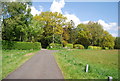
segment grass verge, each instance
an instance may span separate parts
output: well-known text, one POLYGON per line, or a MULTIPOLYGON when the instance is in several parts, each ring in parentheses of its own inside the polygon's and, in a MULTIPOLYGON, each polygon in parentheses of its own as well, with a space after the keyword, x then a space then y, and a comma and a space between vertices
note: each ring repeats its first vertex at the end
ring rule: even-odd
POLYGON ((2 50, 2 78, 0 78, 1 79, 5 78, 8 74, 12 72, 26 61, 32 57, 38 50, 2 50), (33 53, 34 54, 29 54, 29 53, 33 53))
POLYGON ((54 54, 55 57, 57 61, 59 66, 63 73, 65 79, 107 79, 109 75, 110 76, 114 77, 112 78, 114 79, 118 79, 118 51, 116 50, 80 50, 74 49, 76 50, 62 50, 54 54), (88 73, 85 72, 85 68, 86 64, 89 64, 89 69, 88 73))

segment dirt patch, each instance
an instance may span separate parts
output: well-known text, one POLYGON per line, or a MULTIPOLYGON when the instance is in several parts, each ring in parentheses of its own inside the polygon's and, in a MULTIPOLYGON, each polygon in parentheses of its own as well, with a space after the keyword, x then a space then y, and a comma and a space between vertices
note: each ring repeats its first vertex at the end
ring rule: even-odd
POLYGON ((29 56, 35 54, 33 53, 29 53, 25 55, 23 56, 29 56))

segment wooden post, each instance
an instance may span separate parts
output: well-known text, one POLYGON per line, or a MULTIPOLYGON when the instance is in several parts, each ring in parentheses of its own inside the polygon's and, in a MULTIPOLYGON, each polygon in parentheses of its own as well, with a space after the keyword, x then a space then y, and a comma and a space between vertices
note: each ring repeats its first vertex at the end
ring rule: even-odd
POLYGON ((110 76, 108 77, 108 81, 112 81, 113 78, 110 76))
POLYGON ((86 66, 86 72, 88 72, 88 63, 86 66))

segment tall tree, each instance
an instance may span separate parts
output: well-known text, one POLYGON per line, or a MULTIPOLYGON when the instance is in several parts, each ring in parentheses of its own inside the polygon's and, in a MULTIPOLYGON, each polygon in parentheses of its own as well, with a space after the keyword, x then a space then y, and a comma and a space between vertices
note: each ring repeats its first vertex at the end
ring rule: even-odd
POLYGON ((28 41, 36 42, 40 40, 42 37, 43 31, 44 33, 43 27, 43 23, 40 21, 36 19, 35 20, 36 16, 34 16, 31 21, 31 24, 30 22, 28 29, 27 27, 28 37, 28 41))
POLYGON ((70 40, 70 35, 68 29, 68 27, 64 27, 63 30, 62 39, 62 43, 65 47, 68 43, 69 38, 70 40))
POLYGON ((91 43, 92 37, 90 32, 89 29, 86 24, 79 24, 76 29, 78 33, 77 39, 76 39, 75 43, 84 45, 87 49, 87 46, 91 45, 91 43))
POLYGON ((7 40, 22 41, 27 41, 27 34, 28 34, 26 30, 27 30, 27 26, 28 27, 31 20, 32 15, 30 13, 31 9, 30 8, 31 3, 29 2, 30 3, 26 2, 4 2, 3 4, 4 12, 3 16, 4 16, 3 22, 2 33, 2 39, 7 40))
POLYGON ((67 17, 65 17, 61 14, 57 12, 50 12, 46 11, 48 12, 42 12, 40 15, 36 16, 36 19, 38 19, 45 24, 43 24, 44 30, 44 35, 43 33, 44 37, 44 40, 48 41, 45 43, 49 43, 47 45, 52 42, 54 43, 56 42, 54 41, 59 42, 60 39, 60 43, 62 39, 61 36, 62 38, 63 28, 65 24, 64 25, 66 18, 67 17), (56 39, 59 41, 54 40, 56 39))
POLYGON ((96 22, 91 22, 91 21, 87 24, 87 28, 89 29, 90 33, 91 37, 92 35, 91 45, 95 45, 99 46, 99 43, 101 39, 103 31, 104 31, 102 26, 98 23, 96 22))
POLYGON ((116 49, 120 49, 120 37, 116 37, 115 40, 115 44, 114 48, 116 49))
POLYGON ((68 30, 70 38, 68 41, 70 43, 74 43, 74 33, 73 29, 75 28, 75 24, 74 24, 73 20, 70 20, 70 22, 68 22, 67 26, 68 24, 68 30))
POLYGON ((113 49, 115 44, 114 42, 115 38, 110 34, 106 31, 105 32, 104 30, 103 35, 100 45, 100 46, 104 48, 105 47, 110 47, 108 48, 113 49))

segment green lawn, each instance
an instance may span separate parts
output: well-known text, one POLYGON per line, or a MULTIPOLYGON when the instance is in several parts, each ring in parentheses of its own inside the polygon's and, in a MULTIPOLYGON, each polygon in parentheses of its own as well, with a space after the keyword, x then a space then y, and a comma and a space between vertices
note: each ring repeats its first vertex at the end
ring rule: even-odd
POLYGON ((39 50, 2 50, 2 78, 5 78, 8 74, 12 72, 22 64, 34 55, 34 53, 38 51, 39 50), (29 55, 26 55, 27 54, 29 55))
POLYGON ((109 75, 110 76, 111 76, 115 79, 119 78, 118 77, 118 51, 116 50, 84 50, 77 49, 73 50, 62 50, 55 54, 54 55, 57 61, 59 66, 63 73, 65 79, 107 79, 109 75), (87 73, 85 72, 85 68, 86 64, 89 64, 89 72, 87 73))

